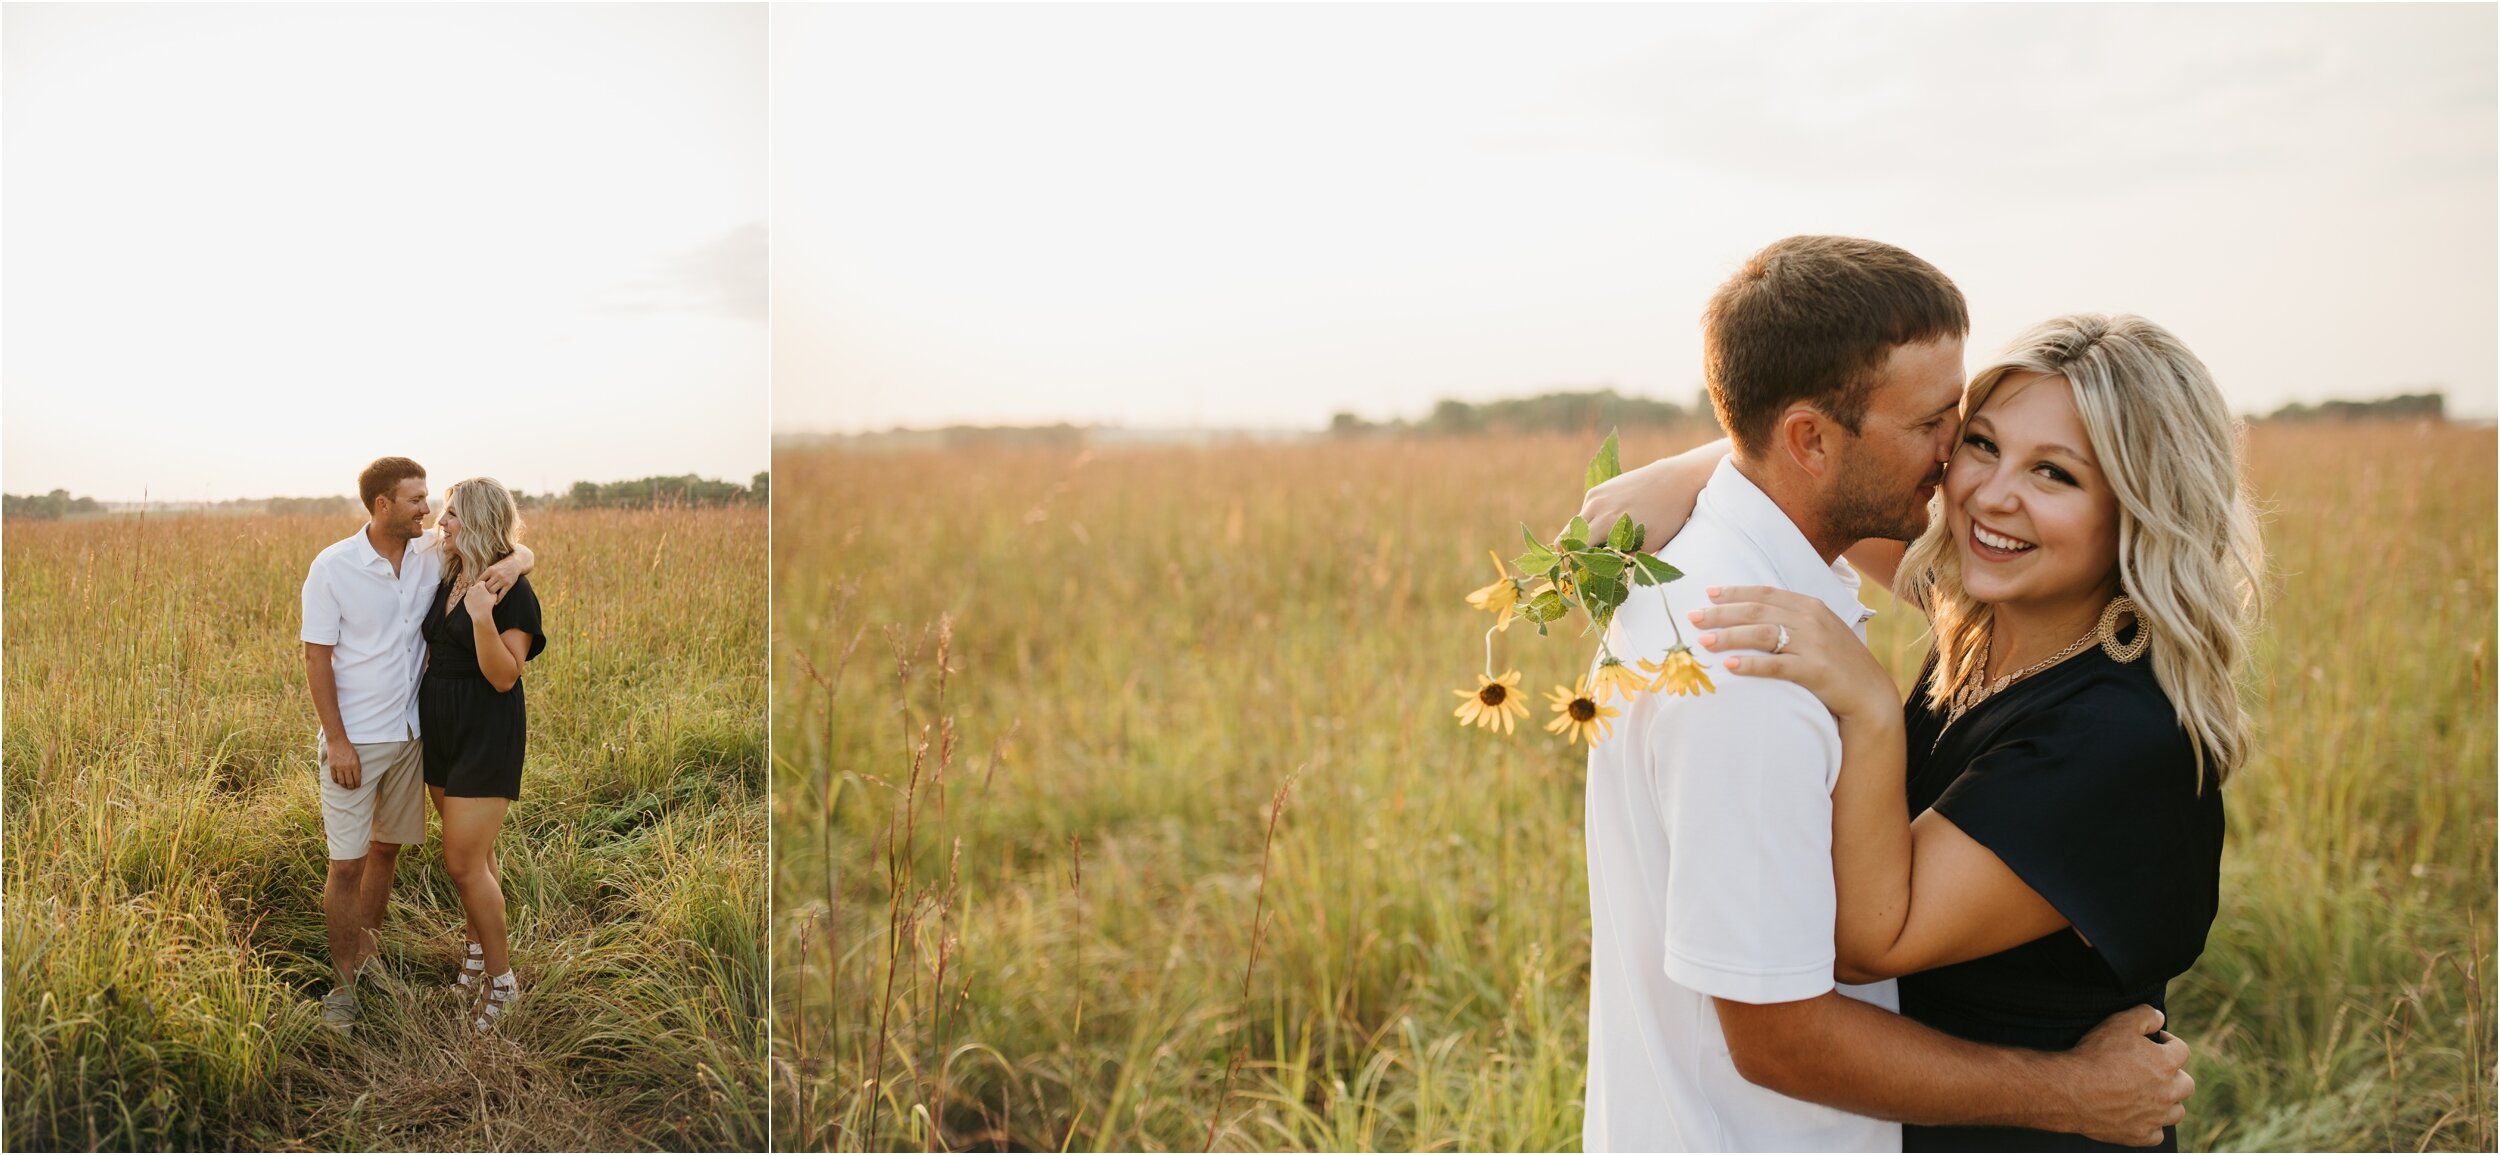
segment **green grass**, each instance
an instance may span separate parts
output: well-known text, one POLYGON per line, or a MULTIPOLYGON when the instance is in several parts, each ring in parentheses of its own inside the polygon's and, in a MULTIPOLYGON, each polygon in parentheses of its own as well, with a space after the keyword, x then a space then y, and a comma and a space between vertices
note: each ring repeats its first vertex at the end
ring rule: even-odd
MULTIPOLYGON (((1536 730, 1506 739, 1458 728, 1449 711, 1481 662, 1482 618, 1461 599, 1489 578, 1483 551, 1566 517, 1593 437, 1242 447, 1101 454, 779 455, 775 517, 775 1137, 785 1149, 1552 1149, 1577 1147, 1585 1059, 1588 937, 1578 752, 1536 730)), ((2174 1028, 2192 1040, 2200 1089, 2180 1136, 2190 1148, 2488 1149, 2493 1144, 2494 438, 2488 429, 2364 427, 2255 430, 2251 457, 2280 589, 2249 685, 2261 747, 2231 787, 2224 908, 2203 961, 2170 991, 2174 1028)), ((1540 691, 1582 668, 1590 643, 1513 633, 1500 657, 1540 691)), ((1911 614, 1884 613, 1873 640, 1906 677, 1924 649, 1911 614)), ((1682 447, 1654 432, 1626 442, 1627 462, 1682 447)))
POLYGON ((314 725, 297 636, 299 586, 312 555, 354 527, 321 517, 10 523, 6 539, 6 1010, 7 1138, 9 1148, 506 1149, 760 1147, 765 1140, 765 516, 758 511, 540 514, 532 532, 551 643, 530 669, 532 743, 523 789, 498 846, 524 1000, 501 1039, 470 1038, 449 987, 460 947, 460 908, 434 843, 404 855, 382 941, 397 987, 366 988, 363 1023, 345 1040, 320 1030, 315 999, 330 979, 320 893, 325 861, 313 757, 314 725))

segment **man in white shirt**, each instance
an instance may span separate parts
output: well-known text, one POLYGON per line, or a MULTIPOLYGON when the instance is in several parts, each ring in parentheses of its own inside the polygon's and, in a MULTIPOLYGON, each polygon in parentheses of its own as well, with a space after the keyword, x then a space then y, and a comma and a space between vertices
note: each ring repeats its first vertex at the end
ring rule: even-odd
MULTIPOLYGON (((2147 1007, 2109 1020, 2073 1051, 2047 1054, 1964 1042, 1898 1016, 1894 983, 1836 985, 1830 794, 1842 761, 1835 720, 1809 691, 1788 682, 1718 673, 1712 696, 1638 695, 1627 705, 1611 740, 1591 747, 1585 818, 1593 928, 1591 1032, 1584 1142, 1585 1150, 1900 1150, 1900 1123, 2009 1124, 2127 1141, 2172 1120, 2183 1097, 2185 1045, 2147 1041, 2160 1016, 2147 1007)), ((1841 237, 1792 237, 1764 249, 1718 292, 1704 318, 1709 390, 1735 447, 1702 491, 1688 523, 1659 554, 1685 574, 1658 598, 1640 591, 1615 616, 1610 644, 1617 654, 1664 654, 1713 585, 1771 585, 1814 595, 1865 636, 1856 576, 1839 551, 1865 538, 1913 539, 1921 530, 1957 425, 1967 311, 1959 291, 1927 262, 1894 247, 1841 237)), ((1697 647, 1692 654, 1715 673, 1718 656, 1697 647)))
MULTIPOLYGON (((322 999, 324 1025, 344 1032, 356 1019, 355 978, 378 951, 378 934, 401 847, 424 841, 425 799, 417 693, 427 656, 419 628, 443 574, 439 530, 424 527, 430 500, 423 468, 405 457, 384 457, 371 463, 359 477, 359 492, 370 519, 363 528, 315 556, 303 585, 301 639, 320 730, 319 772, 328 863, 323 902, 337 985, 322 999)), ((480 582, 499 596, 533 564, 528 550, 516 546, 514 555, 482 572, 480 582)))

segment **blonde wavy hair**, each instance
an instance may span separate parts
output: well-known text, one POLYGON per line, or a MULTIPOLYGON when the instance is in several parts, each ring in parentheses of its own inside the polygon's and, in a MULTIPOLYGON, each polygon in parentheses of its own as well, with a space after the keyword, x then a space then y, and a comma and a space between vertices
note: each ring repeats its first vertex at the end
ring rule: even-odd
MULTIPOLYGON (((2250 725, 2236 686, 2262 609, 2264 560, 2256 513, 2246 488, 2238 448, 2242 432, 2204 364, 2167 330, 2134 315, 2072 314, 2041 323, 2020 336, 1967 386, 1961 412, 1966 422, 2009 375, 2035 373, 2068 381, 2100 470, 2119 499, 2119 590, 2135 602, 2140 629, 2150 630, 2152 668, 2194 747, 2200 792, 2208 774, 2220 784, 2245 760, 2251 744, 2250 725)), ((1939 509, 1925 533, 1908 548, 1895 592, 1928 614, 1939 655, 1926 693, 1933 708, 1945 709, 1953 690, 1976 673, 1993 621, 1993 607, 1974 601, 1962 585, 1957 545, 1939 509)))
POLYGON ((444 558, 445 578, 452 583, 450 598, 455 605, 479 573, 512 553, 524 528, 514 496, 499 482, 489 477, 476 477, 454 483, 446 493, 444 508, 457 514, 459 530, 444 558))

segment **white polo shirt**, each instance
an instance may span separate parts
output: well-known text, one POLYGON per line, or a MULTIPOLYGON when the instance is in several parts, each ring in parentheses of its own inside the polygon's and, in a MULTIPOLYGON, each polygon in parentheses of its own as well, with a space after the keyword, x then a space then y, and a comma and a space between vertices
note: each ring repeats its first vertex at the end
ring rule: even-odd
MULTIPOLYGON (((1746 1082, 1734 1066, 1712 999, 1761 1004, 1808 999, 1836 989, 1830 795, 1843 753, 1835 719, 1811 693, 1791 683, 1727 673, 1716 655, 1694 646, 1717 691, 1696 697, 1640 694, 1625 707, 1611 737, 1590 749, 1585 818, 1593 940, 1585 1147, 1586 1151, 1899 1151, 1900 1126, 1798 1100, 1746 1082)), ((1685 574, 1664 588, 1687 643, 1699 633, 1683 615, 1709 604, 1707 586, 1772 585, 1819 597, 1862 635, 1868 612, 1856 599, 1857 577, 1844 560, 1826 565, 1794 524, 1730 459, 1720 462, 1686 526, 1659 554, 1685 574)), ((1622 660, 1659 659, 1675 641, 1655 588, 1637 587, 1613 621, 1608 641, 1622 660)), ((1841 992, 1897 1011, 1895 984, 1839 988, 1841 992)))
POLYGON ((324 549, 312 562, 302 589, 301 642, 332 646, 339 710, 350 743, 402 741, 420 735, 416 695, 426 656, 419 625, 443 574, 439 530, 431 529, 409 542, 397 574, 360 527, 355 534, 324 549))

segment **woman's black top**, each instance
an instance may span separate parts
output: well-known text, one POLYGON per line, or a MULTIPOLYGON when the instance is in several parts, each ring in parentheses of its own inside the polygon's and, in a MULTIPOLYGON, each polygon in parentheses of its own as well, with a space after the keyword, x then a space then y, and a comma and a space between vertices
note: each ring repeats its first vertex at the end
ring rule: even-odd
MULTIPOLYGON (((2224 814, 2220 788, 2208 774, 2200 789, 2191 740, 2153 673, 2151 655, 2121 664, 2096 647, 2026 679, 1978 705, 1951 726, 1925 702, 1933 656, 1906 711, 1908 805, 1913 817, 1931 807, 1995 855, 2073 925, 1996 954, 1900 978, 1901 1012, 1924 1025, 1973 1041, 2046 1050, 2067 1050, 2107 1017, 2141 1003, 2164 1009, 2165 984, 2198 959, 2217 908, 2224 814)), ((1915 1151, 2122 1150, 2078 1135, 2013 1128, 1904 1126, 1904 1149, 1915 1151)), ((2158 1150, 2177 1150, 2174 1128, 2158 1150)))
MULTIPOLYGON (((474 622, 464 604, 449 604, 450 581, 439 584, 420 629, 428 647, 426 674, 419 691, 425 781, 453 797, 503 797, 517 800, 526 740, 526 713, 523 683, 517 679, 509 691, 497 691, 478 666, 474 622)), ((495 633, 521 628, 532 636, 525 660, 535 658, 545 647, 540 605, 527 577, 518 579, 493 610, 495 633)))

